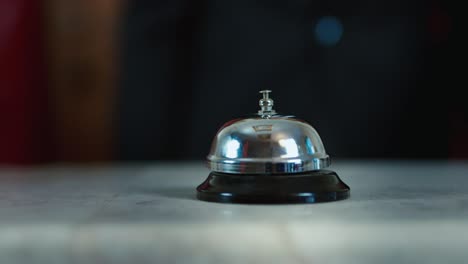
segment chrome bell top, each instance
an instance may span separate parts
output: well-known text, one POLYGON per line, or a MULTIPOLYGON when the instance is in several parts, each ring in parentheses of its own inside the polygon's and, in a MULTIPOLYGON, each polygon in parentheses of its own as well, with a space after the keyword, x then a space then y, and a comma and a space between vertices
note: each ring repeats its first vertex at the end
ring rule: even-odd
POLYGON ((213 171, 225 173, 242 174, 271 174, 296 173, 317 170, 328 167, 330 163, 329 157, 326 153, 322 142, 316 130, 309 124, 292 116, 278 115, 273 108, 274 101, 269 96, 270 90, 259 91, 264 95, 259 102, 261 108, 258 113, 248 117, 231 120, 223 125, 214 138, 207 160, 208 167, 213 171))

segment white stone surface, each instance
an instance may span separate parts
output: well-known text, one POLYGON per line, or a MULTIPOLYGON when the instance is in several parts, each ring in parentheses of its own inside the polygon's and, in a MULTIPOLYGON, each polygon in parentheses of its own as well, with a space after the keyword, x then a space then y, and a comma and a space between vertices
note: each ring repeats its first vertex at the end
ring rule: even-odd
POLYGON ((0 168, 0 263, 204 263, 464 263, 468 263, 468 163, 435 161, 337 161, 332 167, 351 188, 351 199, 331 203, 296 205, 240 205, 202 202, 195 199, 195 187, 204 180, 209 172, 201 163, 169 163, 133 164, 108 167, 78 167, 62 166, 27 168, 0 168))

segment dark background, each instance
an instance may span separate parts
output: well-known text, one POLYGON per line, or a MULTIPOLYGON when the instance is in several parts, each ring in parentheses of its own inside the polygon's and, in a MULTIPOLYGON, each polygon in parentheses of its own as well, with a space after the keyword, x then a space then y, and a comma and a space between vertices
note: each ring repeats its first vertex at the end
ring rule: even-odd
POLYGON ((466 157, 467 151, 466 103, 459 91, 463 89, 455 72, 459 52, 455 49, 454 18, 453 11, 457 8, 449 2, 429 1, 310 1, 302 0, 280 1, 131 1, 127 9, 122 32, 122 61, 120 97, 118 105, 118 157, 124 160, 169 159, 202 159, 207 154, 210 143, 218 128, 226 121, 258 110, 259 90, 271 89, 277 112, 295 115, 310 122, 320 134, 327 150, 332 157, 358 158, 453 158, 466 157), (321 28, 326 41, 316 32, 323 18, 336 23, 321 28), (342 29, 341 37, 336 37, 337 25, 342 29))
POLYGON ((149 1, 101 0, 97 1, 75 0, 0 0, 0 164, 31 164, 55 162, 96 162, 204 159, 219 127, 226 121, 258 111, 259 90, 270 89, 275 103, 275 109, 281 114, 294 115, 311 123, 319 133, 329 154, 334 158, 468 159, 468 105, 464 95, 466 87, 461 25, 461 5, 455 1, 388 1, 241 0, 231 1, 183 0, 149 1))

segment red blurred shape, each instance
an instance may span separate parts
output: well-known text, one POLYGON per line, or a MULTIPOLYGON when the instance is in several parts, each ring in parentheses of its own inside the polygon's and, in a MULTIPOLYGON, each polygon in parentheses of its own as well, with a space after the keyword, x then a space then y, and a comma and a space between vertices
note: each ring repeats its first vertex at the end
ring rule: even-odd
POLYGON ((446 41, 448 39, 451 28, 451 17, 443 9, 436 5, 433 5, 428 19, 428 28, 431 35, 433 41, 438 42, 446 41))
POLYGON ((450 118, 450 123, 451 129, 449 151, 449 158, 456 159, 468 159, 468 125, 466 117, 462 111, 452 111, 450 118))
POLYGON ((42 53, 41 28, 41 1, 17 0, 0 0, 0 163, 27 164, 39 161, 44 158, 47 151, 40 147, 39 143, 44 143, 44 128, 46 124, 44 117, 46 105, 46 96, 43 84, 43 68, 41 62, 42 53))

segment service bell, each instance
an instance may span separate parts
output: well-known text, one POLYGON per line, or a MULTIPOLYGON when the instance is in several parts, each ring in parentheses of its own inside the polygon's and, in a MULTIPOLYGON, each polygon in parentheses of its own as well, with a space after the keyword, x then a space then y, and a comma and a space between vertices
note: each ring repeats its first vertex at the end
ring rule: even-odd
POLYGON ((211 172, 206 180, 197 187, 197 197, 201 200, 217 202, 240 203, 310 203, 328 201, 334 201, 348 198, 350 194, 350 189, 338 176, 335 172, 324 169, 330 166, 330 158, 326 152, 319 134, 311 125, 290 115, 279 115, 273 108, 274 102, 269 96, 270 90, 259 91, 264 95, 259 104, 261 109, 255 114, 242 118, 232 120, 224 124, 219 130, 213 140, 210 151, 207 157, 207 165, 211 172))

